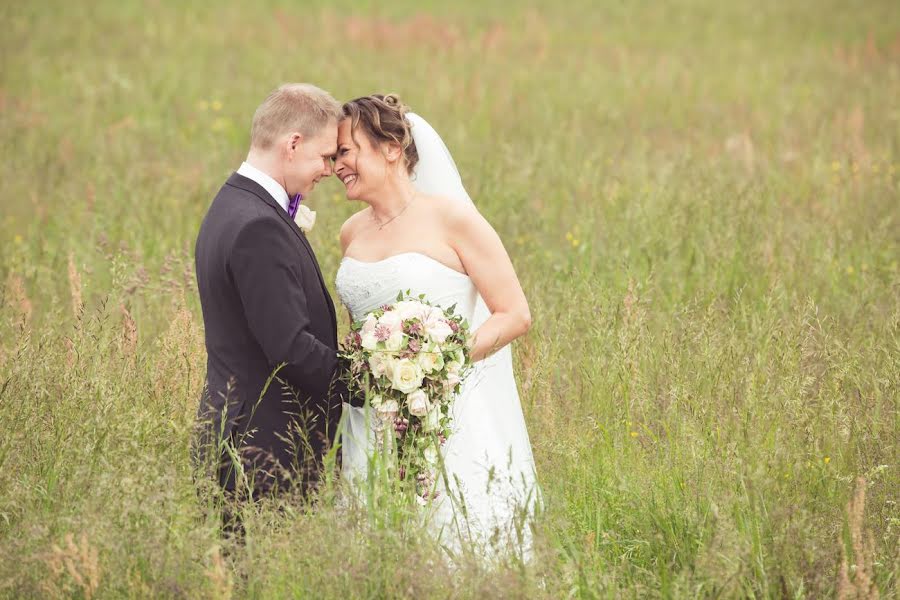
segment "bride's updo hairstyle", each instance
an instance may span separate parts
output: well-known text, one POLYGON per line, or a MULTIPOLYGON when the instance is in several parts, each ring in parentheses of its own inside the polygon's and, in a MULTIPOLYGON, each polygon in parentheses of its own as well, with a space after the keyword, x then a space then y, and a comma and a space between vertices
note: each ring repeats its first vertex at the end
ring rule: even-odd
POLYGON ((409 109, 396 94, 374 94, 349 101, 342 106, 343 115, 351 120, 351 135, 356 141, 356 131, 360 126, 374 146, 392 142, 399 144, 403 151, 407 173, 411 175, 419 159, 417 150, 411 132, 411 124, 405 116, 409 109))

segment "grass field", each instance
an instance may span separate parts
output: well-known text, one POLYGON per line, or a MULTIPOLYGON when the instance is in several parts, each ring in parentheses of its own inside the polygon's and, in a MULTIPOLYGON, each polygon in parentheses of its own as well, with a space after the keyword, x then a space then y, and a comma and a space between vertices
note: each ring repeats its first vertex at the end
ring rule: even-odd
MULTIPOLYGON (((895 2, 777 1, 494 3, 255 2, 251 4, 51 1, 0 5, 0 142, 4 166, 0 236, 0 597, 158 598, 391 597, 829 597, 876 585, 884 599, 900 595, 900 53, 900 5, 895 2), (476 202, 504 238, 531 304, 535 327, 514 348, 520 390, 546 500, 535 562, 484 571, 475 560, 450 571, 432 545, 402 518, 343 513, 326 496, 318 506, 263 503, 248 517, 246 546, 223 545, 192 484, 187 447, 206 364, 192 256, 198 225, 218 187, 246 154, 251 113, 271 88, 285 81, 313 81, 341 99, 394 90, 442 133, 476 202)), ((327 279, 332 282, 340 257, 337 228, 358 206, 344 200, 339 181, 329 180, 311 198, 320 220, 311 236, 327 279)))

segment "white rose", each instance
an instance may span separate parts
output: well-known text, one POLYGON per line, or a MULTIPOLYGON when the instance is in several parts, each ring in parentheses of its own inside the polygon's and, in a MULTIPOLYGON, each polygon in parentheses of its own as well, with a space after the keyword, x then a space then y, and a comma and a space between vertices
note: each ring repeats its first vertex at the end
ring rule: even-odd
POLYGON ((440 420, 441 414, 439 406, 433 406, 426 416, 423 422, 423 427, 425 431, 435 431, 440 425, 440 420))
POLYGON ((378 341, 373 333, 365 333, 361 335, 361 345, 364 349, 371 350, 375 349, 377 345, 378 341))
POLYGON ((377 324, 387 327, 393 336, 397 331, 402 333, 402 317, 395 309, 384 313, 378 320, 377 324))
POLYGON ((311 231, 314 226, 316 219, 316 213, 304 205, 300 204, 295 215, 294 219, 296 223, 302 231, 307 232, 311 231))
POLYGON ((428 414, 430 407, 430 403, 428 397, 424 391, 420 389, 407 395, 407 404, 409 408, 410 414, 419 417, 423 417, 428 414))
POLYGON ((439 344, 443 343, 453 332, 448 323, 442 319, 439 320, 428 322, 425 326, 426 331, 433 341, 439 344))
POLYGON ((441 320, 445 318, 444 312, 441 308, 437 307, 428 307, 428 311, 425 320, 427 322, 435 322, 441 320))
POLYGON ((383 405, 383 398, 380 394, 376 394, 371 397, 370 401, 370 405, 377 410, 383 405))
POLYGON ((418 301, 410 300, 405 300, 395 304, 395 311, 398 313, 402 320, 415 319, 423 320, 428 313, 430 307, 418 301))
POLYGON ((423 451, 423 456, 426 461, 430 464, 435 465, 438 461, 438 454, 437 450, 434 446, 434 444, 429 444, 423 451))
POLYGON ((458 384, 462 381, 458 373, 453 371, 448 370, 447 377, 444 383, 444 388, 449 390, 454 388, 458 384))
POLYGON ((376 352, 369 358, 369 366, 371 371, 375 377, 380 377, 386 375, 390 372, 391 364, 391 357, 389 354, 382 352, 376 352))
POLYGON ((421 386, 424 375, 419 365, 408 359, 400 359, 393 362, 391 376, 391 384, 393 388, 404 393, 410 393, 421 386))
POLYGON ((378 319, 371 313, 369 313, 366 318, 361 329, 360 333, 361 335, 370 334, 374 334, 375 329, 378 323, 378 319))
POLYGON ((403 344, 404 335, 402 331, 398 329, 398 331, 393 332, 385 343, 387 349, 391 351, 399 351, 403 344))
POLYGON ((458 375, 462 368, 460 363, 456 361, 451 361, 446 364, 446 368, 448 373, 452 373, 458 375))
POLYGON ((455 361, 459 363, 460 370, 462 365, 466 363, 466 358, 464 350, 460 348, 455 351, 455 361))
POLYGON ((427 349, 419 353, 416 360, 425 373, 432 373, 440 370, 444 367, 443 355, 434 346, 429 346, 427 349))
POLYGON ((397 401, 392 399, 381 401, 381 404, 375 408, 378 417, 384 420, 393 420, 399 413, 399 405, 397 401))

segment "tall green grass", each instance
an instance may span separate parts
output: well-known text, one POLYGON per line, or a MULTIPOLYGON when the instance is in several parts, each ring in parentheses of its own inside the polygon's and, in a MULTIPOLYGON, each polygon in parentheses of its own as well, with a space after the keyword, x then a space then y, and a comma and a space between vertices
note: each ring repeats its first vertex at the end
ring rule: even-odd
MULTIPOLYGON (((0 595, 11 597, 825 597, 837 594, 843 557, 851 582, 862 572, 872 575, 884 598, 898 595, 900 529, 898 454, 900 358, 900 111, 900 10, 893 2, 876 2, 640 3, 353 3, 190 4, 164 2, 6 3, 0 8, 0 141, 4 162, 0 250, 0 595), (269 90, 284 81, 312 81, 341 98, 394 90, 442 133, 478 206, 503 236, 529 298, 536 325, 514 348, 519 384, 546 503, 533 563, 487 570, 475 559, 449 566, 401 512, 376 517, 344 508, 328 494, 312 506, 290 497, 248 510, 244 546, 226 541, 191 479, 188 445, 206 363, 192 268, 192 244, 209 200, 246 153, 251 113, 269 90), (865 477, 866 504, 861 525, 846 516, 856 477, 865 477), (871 535, 871 557, 859 556, 851 541, 871 535)), ((358 206, 344 201, 339 182, 328 181, 311 198, 320 219, 311 238, 329 281, 340 262, 337 228, 358 206)))

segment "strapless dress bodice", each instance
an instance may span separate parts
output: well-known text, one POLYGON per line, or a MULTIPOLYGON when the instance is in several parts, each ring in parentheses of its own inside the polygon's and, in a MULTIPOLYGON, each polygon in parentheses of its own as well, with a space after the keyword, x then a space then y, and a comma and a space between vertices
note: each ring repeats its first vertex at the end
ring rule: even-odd
POLYGON ((394 303, 400 293, 408 291, 414 296, 424 294, 426 300, 445 309, 455 305, 455 312, 471 322, 477 298, 477 290, 469 277, 424 254, 416 252, 404 252, 379 261, 367 262, 348 257, 342 260, 336 276, 336 288, 341 301, 349 310, 354 320, 360 320, 369 312, 381 306, 394 303))

